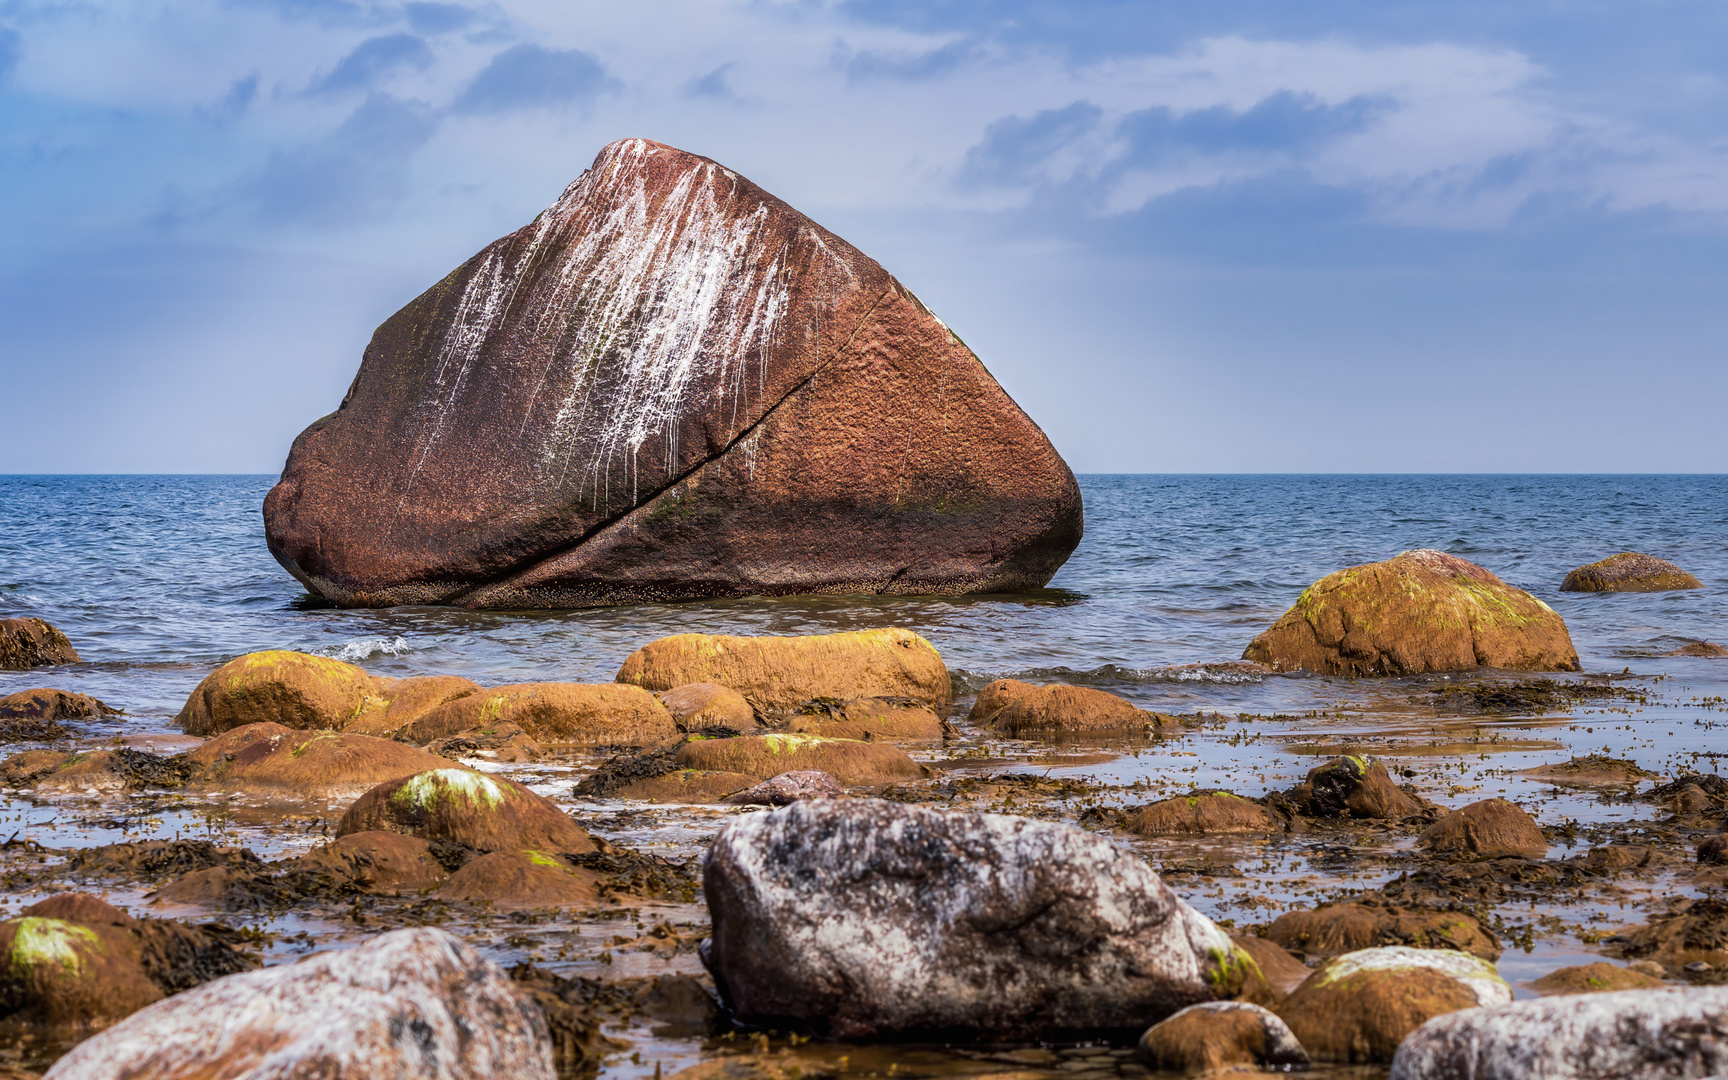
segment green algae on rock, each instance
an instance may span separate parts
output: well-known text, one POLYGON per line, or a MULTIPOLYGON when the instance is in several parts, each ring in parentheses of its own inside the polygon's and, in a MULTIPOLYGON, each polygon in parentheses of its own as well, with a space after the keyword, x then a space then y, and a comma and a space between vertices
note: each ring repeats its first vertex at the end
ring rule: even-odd
POLYGON ((737 773, 764 780, 784 772, 814 770, 828 772, 847 784, 879 783, 921 777, 927 772, 903 750, 891 744, 800 734, 772 734, 722 739, 692 739, 678 749, 673 761, 678 768, 716 772, 737 773))
POLYGON ((1540 599, 1506 584, 1489 571, 1460 558, 1433 550, 1412 550, 1388 560, 1340 570, 1311 585, 1276 623, 1250 642, 1242 657, 1281 671, 1306 670, 1320 674, 1355 676, 1397 676, 1488 667, 1512 670, 1580 671, 1578 657, 1562 618, 1540 599))
POLYGON ((553 803, 519 783, 461 768, 441 768, 381 784, 362 794, 341 818, 337 836, 376 830, 398 832, 433 840, 452 841, 484 852, 536 850, 575 853, 594 852, 598 847, 586 831, 553 803))
POLYGON ((191 735, 210 736, 250 723, 269 722, 290 728, 338 730, 365 712, 383 709, 388 702, 378 692, 377 682, 360 667, 330 658, 286 650, 270 650, 245 654, 213 671, 194 690, 173 722, 191 735))
POLYGON ((1671 562, 1638 552, 1622 552, 1608 558, 1579 567, 1569 572, 1561 586, 1561 591, 1576 592, 1650 592, 1699 589, 1704 587, 1695 576, 1671 562))

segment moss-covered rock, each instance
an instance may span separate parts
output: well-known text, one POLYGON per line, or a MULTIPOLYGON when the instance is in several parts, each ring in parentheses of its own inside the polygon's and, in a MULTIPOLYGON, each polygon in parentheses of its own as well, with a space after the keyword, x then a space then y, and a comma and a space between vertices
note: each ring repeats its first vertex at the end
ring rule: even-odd
POLYGON ((941 719, 932 708, 917 699, 890 697, 868 697, 843 700, 823 698, 802 703, 786 724, 786 731, 849 739, 876 739, 921 741, 940 740, 944 733, 941 719))
POLYGON ((616 680, 658 692, 693 683, 713 683, 734 689, 760 713, 794 711, 803 702, 818 698, 910 697, 938 707, 952 700, 952 685, 940 656, 927 640, 909 630, 891 628, 797 637, 680 634, 656 640, 632 653, 620 668, 616 680))
POLYGON ((674 761, 681 768, 737 773, 764 780, 788 771, 818 770, 828 772, 846 784, 882 783, 924 776, 926 771, 899 747, 890 744, 798 734, 772 734, 722 739, 693 739, 678 749, 674 761))
POLYGON ((16 692, 0 698, 0 721, 32 720, 39 721, 55 721, 67 719, 81 719, 120 715, 120 711, 91 696, 48 688, 36 688, 16 692))
POLYGON ((1653 592, 1703 588, 1702 583, 1693 575, 1671 562, 1637 552, 1623 552, 1597 562, 1581 566, 1569 572, 1561 586, 1561 591, 1580 592, 1653 592))
POLYGON ((641 746, 677 736, 678 730, 669 710, 653 695, 637 687, 617 684, 533 683, 495 687, 439 705, 399 732, 397 737, 421 744, 474 730, 507 723, 516 725, 544 747, 641 746))
POLYGON ((270 650, 243 655, 217 669, 198 684, 174 721, 190 735, 210 736, 247 724, 266 722, 296 729, 339 730, 367 712, 383 710, 387 703, 377 680, 355 665, 325 657, 284 650, 270 650))
POLYGON ((1536 979, 1531 985, 1544 996, 1552 996, 1643 989, 1660 989, 1667 985, 1662 979, 1610 963, 1599 961, 1589 964, 1562 968, 1536 979))
POLYGON ((481 692, 481 687, 470 680, 457 676, 421 676, 396 680, 377 678, 375 693, 387 701, 382 710, 371 709, 350 720, 341 730, 380 737, 393 737, 429 712, 444 704, 481 692))
POLYGON ((0 921, 0 1012, 49 1027, 99 1028, 165 996, 142 969, 137 939, 123 928, 34 915, 0 921))
POLYGON ((1382 562, 1353 567, 1325 577, 1304 591, 1290 610, 1248 645, 1243 658, 1284 671, 1300 669, 1331 675, 1406 675, 1487 667, 1515 670, 1580 671, 1577 654, 1561 617, 1536 597, 1505 584, 1491 572, 1457 557, 1430 550, 1414 550, 1382 562))
POLYGON ((1264 1007, 1244 1002, 1220 1001, 1190 1005, 1145 1031, 1137 1044, 1136 1057, 1154 1069, 1191 1074, 1209 1073, 1234 1066, 1250 1066, 1276 1072, 1307 1069, 1310 1063, 1308 1055, 1283 1020, 1264 1007))
POLYGON ((450 841, 485 852, 535 850, 576 853, 595 851, 597 846, 585 830, 548 799, 513 781, 461 768, 439 768, 378 785, 361 796, 350 807, 338 825, 338 837, 373 830, 397 832, 432 840, 450 841))
POLYGON ((1258 802, 1224 791, 1198 791, 1188 795, 1164 800, 1134 809, 1127 814, 1124 824, 1126 830, 1145 837, 1180 835, 1257 834, 1283 832, 1285 821, 1258 802))

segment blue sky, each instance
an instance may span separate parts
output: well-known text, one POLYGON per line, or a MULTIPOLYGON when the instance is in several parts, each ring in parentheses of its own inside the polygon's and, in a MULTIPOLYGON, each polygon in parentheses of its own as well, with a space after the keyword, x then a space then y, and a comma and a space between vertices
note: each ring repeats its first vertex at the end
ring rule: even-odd
POLYGON ((339 403, 373 326, 487 242, 529 221, 613 139, 641 135, 711 156, 749 176, 878 258, 960 333, 1079 471, 1728 471, 1728 80, 1728 9, 1713 3, 1426 2, 781 0, 693 3, 375 3, 370 0, 0 0, 0 393, 7 405, 0 471, 276 471, 297 431, 339 403))

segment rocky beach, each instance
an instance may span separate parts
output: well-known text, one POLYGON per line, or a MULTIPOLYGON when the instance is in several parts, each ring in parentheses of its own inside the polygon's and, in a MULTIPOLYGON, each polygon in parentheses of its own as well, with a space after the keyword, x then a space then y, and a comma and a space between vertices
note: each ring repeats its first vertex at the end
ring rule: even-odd
POLYGON ((613 142, 545 213, 477 254, 380 326, 340 407, 304 430, 279 477, 0 477, 11 526, 0 540, 0 816, 0 1077, 310 1077, 1085 1080, 1306 1070, 1320 1077, 1706 1076, 1728 1067, 1728 783, 1722 779, 1727 504, 1719 477, 1077 477, 957 335, 871 258, 722 164, 643 139, 613 142))

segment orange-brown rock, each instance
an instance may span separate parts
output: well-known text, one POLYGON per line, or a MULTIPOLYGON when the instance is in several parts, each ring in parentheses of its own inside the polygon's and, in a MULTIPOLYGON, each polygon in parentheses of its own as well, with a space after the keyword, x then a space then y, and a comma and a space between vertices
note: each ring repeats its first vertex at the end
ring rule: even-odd
POLYGON ((674 762, 682 768, 738 773, 764 780, 787 771, 817 770, 827 772, 847 784, 869 784, 921 777, 927 774, 906 752, 895 745, 797 734, 772 734, 722 739, 694 739, 678 749, 674 762))
POLYGON ((1310 806, 1317 816, 1329 818, 1345 816, 1366 820, 1400 820, 1421 814, 1426 808, 1424 802, 1395 785, 1381 760, 1350 755, 1333 759, 1311 770, 1307 776, 1310 806))
POLYGON ((275 558, 309 588, 339 605, 453 604, 479 608, 570 607, 702 597, 828 593, 945 594, 1016 591, 1044 585, 1081 539, 1080 490, 1056 450, 957 337, 872 259, 742 177, 712 161, 640 138, 616 142, 534 222, 494 243, 378 327, 342 406, 301 433, 265 506, 266 538, 275 558))
POLYGON ((44 620, 37 618, 0 618, 0 670, 25 670, 34 667, 83 662, 64 634, 44 620))
POLYGON ((1292 608, 1248 645, 1243 658, 1284 671, 1300 669, 1331 675, 1406 675, 1487 667, 1517 670, 1580 670, 1577 654, 1561 617, 1541 601, 1466 560, 1433 550, 1414 550, 1382 562, 1353 567, 1325 577, 1305 590, 1292 608))
POLYGON ((599 874, 572 867, 554 855, 538 851, 521 852, 494 852, 469 861, 454 873, 435 894, 441 900, 488 904, 501 909, 593 906, 599 898, 599 874))
POLYGON ((1145 1031, 1137 1044, 1136 1056, 1154 1069, 1175 1072, 1213 1075, 1232 1066, 1252 1066, 1255 1073, 1264 1069, 1277 1072, 1308 1069, 1311 1060, 1283 1020, 1266 1008, 1245 1002, 1217 1001, 1188 1006, 1145 1031))
POLYGON ((1056 683, 1040 687, 1015 680, 997 680, 983 688, 968 715, 969 721, 1013 737, 1032 736, 1070 732, 1113 732, 1136 733, 1160 726, 1162 717, 1139 709, 1121 697, 1097 689, 1056 683))
POLYGON ((1310 956, 1327 957, 1369 948, 1392 946, 1459 950, 1492 962, 1501 955, 1500 943, 1472 916, 1459 912, 1415 909, 1377 903, 1347 902, 1288 912, 1273 921, 1266 931, 1266 937, 1281 947, 1310 956))
POLYGON ((608 797, 667 803, 717 803, 756 784, 757 778, 737 772, 679 769, 655 776, 633 780, 611 790, 608 797))
POLYGON ((1660 989, 1667 985, 1662 979, 1640 972, 1606 962, 1599 961, 1590 964, 1561 968, 1535 980, 1531 985, 1544 996, 1551 996, 1642 989, 1660 989))
POLYGON ((518 763, 539 760, 544 754, 541 745, 514 723, 499 723, 460 732, 455 735, 432 741, 424 749, 436 755, 457 760, 473 757, 500 763, 518 763))
POLYGON ((173 722, 191 735, 209 736, 251 723, 272 723, 295 729, 339 730, 366 712, 383 710, 387 703, 376 679, 357 666, 326 657, 283 650, 270 650, 243 655, 215 670, 196 687, 173 722))
POLYGON ((387 781, 397 780, 449 764, 445 759, 391 740, 331 731, 294 730, 275 723, 257 723, 227 730, 187 754, 193 770, 189 782, 191 786, 233 792, 241 791, 288 799, 347 799, 387 781))
POLYGON ((1623 552, 1597 562, 1581 566, 1569 572, 1561 586, 1561 591, 1582 592, 1652 592, 1703 588, 1702 583, 1693 575, 1671 562, 1641 553, 1623 552))
POLYGON ((132 779, 126 762, 118 750, 98 749, 64 756, 61 762, 35 780, 34 787, 42 793, 99 794, 121 791, 132 785, 132 779))
POLYGON ((88 695, 46 688, 35 688, 16 692, 0 698, 0 721, 19 720, 53 721, 119 715, 120 711, 88 695))
POLYGON ((1293 991, 1312 972, 1299 957, 1269 938, 1246 934, 1231 934, 1232 941, 1253 959, 1276 998, 1281 999, 1293 991))
POLYGON ((1126 815, 1124 829, 1145 837, 1177 835, 1244 834, 1265 834, 1285 831, 1285 821, 1259 803, 1225 791, 1198 791, 1188 795, 1164 800, 1134 809, 1126 815))
POLYGON ((377 694, 387 700, 383 709, 366 711, 346 723, 341 730, 381 737, 392 737, 438 706, 481 692, 481 687, 470 680, 456 676, 421 676, 396 680, 376 678, 377 694))
POLYGON ((591 852, 597 847, 586 831, 553 803, 516 782, 461 768, 441 768, 381 784, 363 794, 350 806, 338 825, 338 837, 374 830, 400 832, 430 840, 446 840, 482 851, 574 853, 591 852))
POLYGON ((659 692, 655 695, 670 712, 679 731, 699 733, 713 729, 726 729, 736 734, 756 726, 755 711, 740 693, 719 684, 698 682, 659 692))
POLYGON ((29 787, 70 761, 74 755, 69 752, 43 749, 28 751, 12 755, 0 762, 0 783, 12 788, 29 787))
POLYGON ((1314 1060, 1340 1062, 1389 1062, 1404 1038, 1433 1017, 1463 1009, 1510 1003, 1512 993, 1488 962, 1458 952, 1391 947, 1362 950, 1327 960, 1275 1009, 1314 1060))
POLYGON ((712 682, 739 692, 759 713, 788 712, 815 698, 906 697, 941 706, 952 699, 952 684, 938 652, 917 633, 897 628, 794 637, 681 634, 659 639, 633 652, 620 668, 616 680, 657 692, 694 682, 712 682))
POLYGON ((917 699, 889 697, 869 697, 844 700, 818 699, 802 704, 785 726, 788 732, 848 739, 873 739, 925 741, 942 739, 944 731, 941 719, 930 707, 917 699))
POLYGON ((350 883, 363 892, 391 895, 417 893, 439 886, 450 875, 434 856, 430 842, 422 838, 389 831, 364 831, 344 835, 282 865, 285 870, 326 876, 335 881, 350 883))
POLYGON ((1417 839, 1417 846, 1436 853, 1460 855, 1483 859, 1516 856, 1539 859, 1546 855, 1548 845, 1538 825, 1530 815, 1503 799, 1491 798, 1470 804, 1445 816, 1422 832, 1417 839))
MULTIPOLYGON (((6 961, 0 972, 0 993, 10 1014, 45 1027, 83 1029, 104 1026, 164 997, 162 989, 152 982, 143 968, 137 936, 104 912, 80 910, 61 912, 94 917, 91 922, 33 912, 0 923, 0 956, 6 961)), ((59 904, 62 909, 90 905, 59 904)))
POLYGON ((1677 899, 1669 911, 1652 915, 1646 923, 1618 928, 1602 940, 1610 954, 1628 960, 1653 962, 1669 972, 1682 972, 1689 964, 1704 963, 1716 968, 1728 968, 1728 902, 1712 896, 1677 899))
POLYGON ((651 694, 638 687, 618 684, 532 683, 496 687, 437 706, 398 733, 398 737, 419 744, 502 723, 514 723, 538 743, 545 747, 640 746, 677 736, 677 727, 668 709, 651 694))

